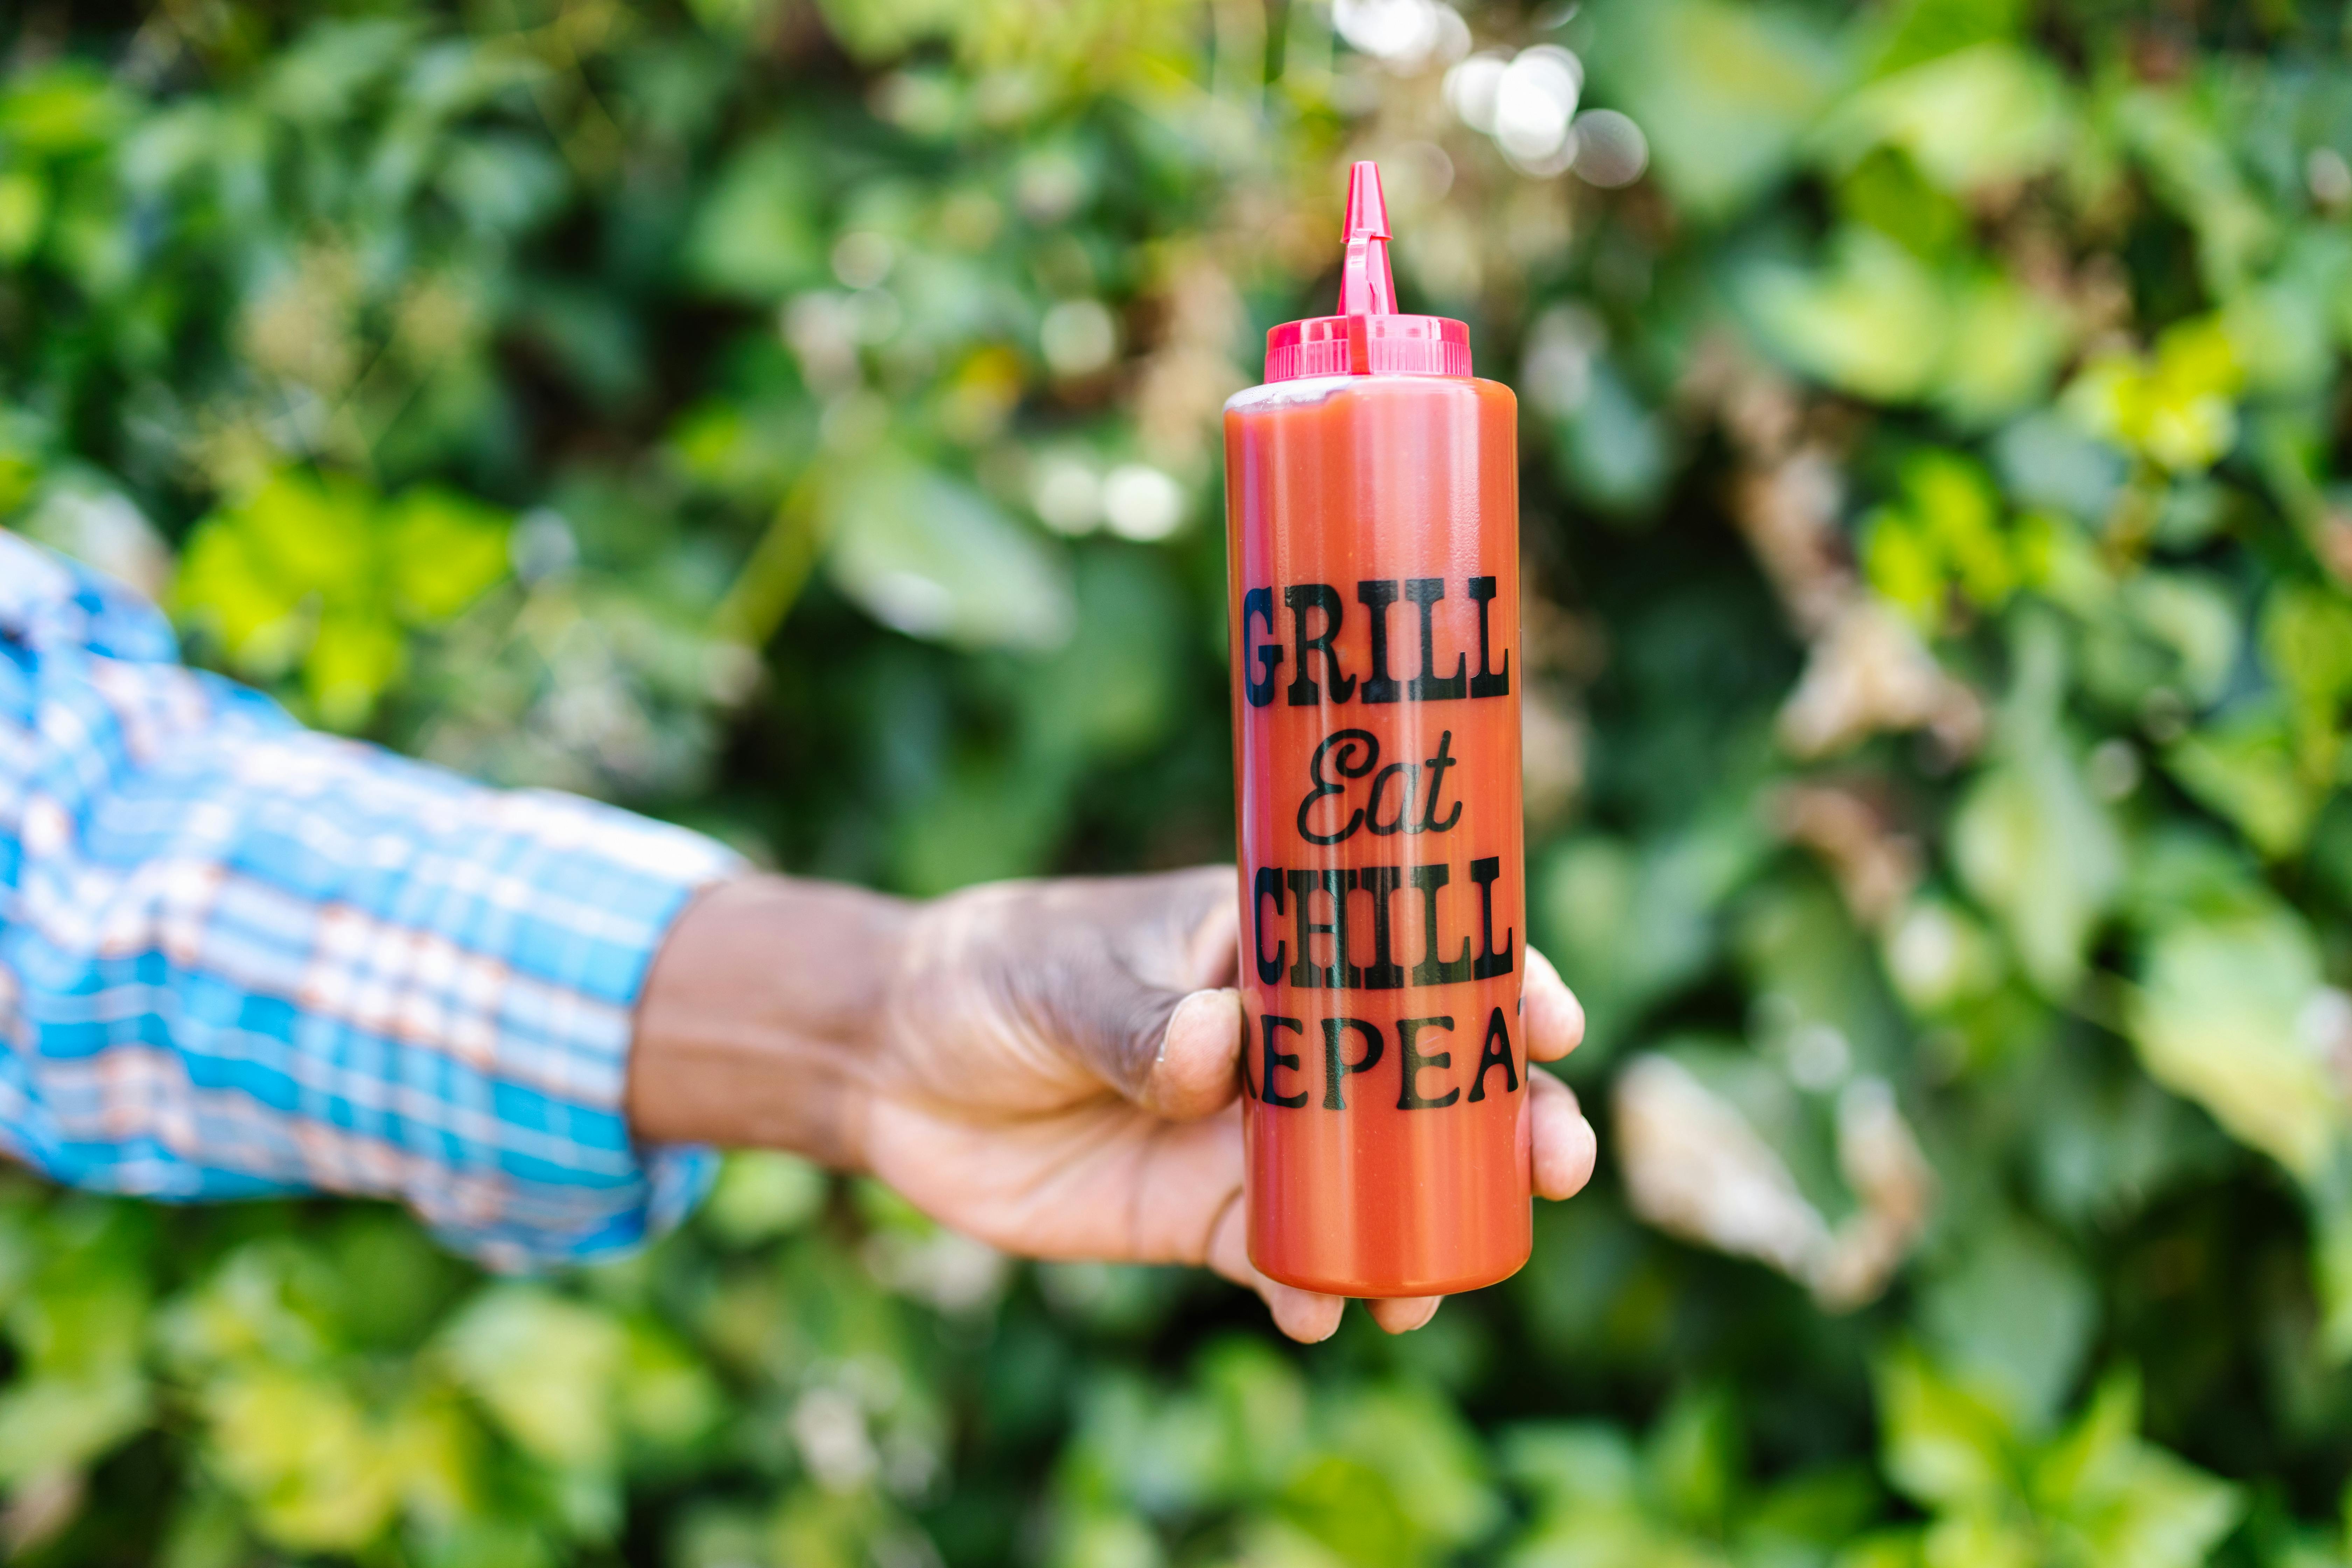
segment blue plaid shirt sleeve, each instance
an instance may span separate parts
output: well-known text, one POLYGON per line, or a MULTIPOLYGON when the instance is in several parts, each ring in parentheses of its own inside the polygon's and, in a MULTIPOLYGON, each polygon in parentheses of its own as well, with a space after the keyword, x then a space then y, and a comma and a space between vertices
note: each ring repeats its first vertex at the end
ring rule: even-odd
POLYGON ((491 790, 380 750, 306 731, 262 695, 180 664, 168 624, 143 600, 0 531, 0 1151, 72 1185, 176 1201, 330 1191, 405 1202, 451 1246, 502 1269, 596 1257, 630 1247, 680 1217, 709 1183, 709 1151, 635 1144, 623 1114, 635 1001, 658 942, 695 889, 736 868, 732 856, 699 836, 554 792, 491 790))

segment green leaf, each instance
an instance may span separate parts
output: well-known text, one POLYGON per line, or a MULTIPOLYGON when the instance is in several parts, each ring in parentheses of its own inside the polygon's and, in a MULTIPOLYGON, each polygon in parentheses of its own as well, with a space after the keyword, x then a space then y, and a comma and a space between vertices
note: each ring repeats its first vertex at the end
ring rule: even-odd
POLYGON ((304 664, 304 684, 320 721, 333 729, 350 731, 363 725, 378 700, 401 672, 405 658, 405 642, 398 626, 385 616, 366 611, 336 611, 320 617, 304 664))
POLYGON ((242 533, 258 568, 293 595, 320 594, 339 600, 374 593, 376 500, 362 484, 341 476, 310 477, 294 471, 280 471, 247 500, 225 509, 202 526, 226 526, 242 533))
MULTIPOLYGON (((1457 1549, 1480 1538, 1503 1517, 1502 1502, 1488 1480, 1486 1458, 1473 1434, 1452 1405, 1430 1391, 1407 1385, 1367 1388, 1341 1405, 1332 1418, 1332 1447, 1381 1477, 1385 1491, 1419 1536, 1457 1549)), ((1297 1491, 1314 1492, 1319 1483, 1304 1476, 1297 1491)))
POLYGON ((2320 1352, 2329 1361, 2339 1364, 2352 1358, 2352 1165, 2340 1149, 2309 1193, 2313 1215, 2312 1279, 2322 1310, 2317 1341, 2320 1352))
POLYGON ((685 242, 681 263, 688 280, 712 292, 758 301, 773 300, 824 276, 824 245, 808 151, 798 139, 780 133, 745 147, 732 156, 698 210, 685 242))
POLYGON ((383 522, 394 605, 404 618, 415 625, 431 625, 449 619, 508 574, 509 519, 506 514, 449 489, 422 485, 404 493, 385 510, 383 522))
MULTIPOLYGON (((1089 1513, 1064 1525, 1050 1563, 1052 1568, 1161 1568, 1167 1558, 1150 1525, 1129 1514, 1089 1513)), ((1288 1568, 1293 1563, 1320 1568, 1332 1560, 1310 1541, 1302 1538, 1294 1542, 1252 1542, 1249 1561, 1268 1563, 1270 1568, 1288 1568)))
POLYGON ((2251 189, 2217 126, 2215 106, 2209 97, 2178 86, 2130 88, 2119 95, 2109 110, 2124 144, 2146 168, 2160 198, 2198 237, 2200 268, 2207 287, 2216 298, 2231 298, 2278 237, 2278 223, 2251 189))
POLYGON ((1753 818, 1743 814, 1701 823, 1666 840, 1640 847, 1601 837, 1572 838, 1557 846, 1535 869, 1532 896, 1538 937, 1584 1000, 1591 1025, 1591 1060, 1606 1054, 1648 1005, 1699 974, 1721 945, 1720 905, 1769 849, 1753 818))
POLYGON ((622 1326, 606 1312, 531 1285, 502 1284, 484 1289, 443 1331, 440 1344, 457 1375, 525 1451, 551 1464, 573 1469, 602 1470, 617 1456, 617 1398, 628 1359, 628 1339, 622 1326))
POLYGON ((1181 666, 1186 624, 1165 570, 1140 551, 1113 545, 1079 551, 1075 581, 1076 621, 1073 634, 1060 648, 1018 677, 1026 743, 1041 755, 1087 760, 1132 756, 1160 741, 1177 705, 1171 678, 1181 666))
POLYGON ((2319 960, 2311 933, 2300 919, 2281 908, 2231 917, 2185 919, 2156 933, 2142 968, 2141 984, 2128 1009, 2129 1033, 2149 1074, 2177 1092, 2203 1105, 2227 1131, 2307 1179, 2316 1175, 2346 1125, 2344 1100, 2323 1058, 2305 1042, 2304 1017, 2320 985, 2319 960))
POLYGON ((1673 1517, 1689 1526, 1712 1531, 1722 1530, 1734 1500, 1734 1489, 1744 1468, 1738 1414, 1729 1390, 1719 1386, 1706 1389, 1688 1388, 1679 1392, 1658 1418, 1649 1438, 1645 1467, 1651 1488, 1673 1517))
POLYGON ((919 40, 950 31, 961 8, 952 0, 819 0, 829 29, 858 58, 876 61, 903 53, 919 40))
POLYGON ((2259 639, 2264 665, 2291 698, 2298 759, 2306 778, 2320 784, 2333 784, 2341 733, 2340 716, 2347 695, 2352 695, 2352 605, 2343 595, 2306 584, 2286 584, 2274 590, 2263 605, 2259 639))
POLYGON ((1310 1452, 1313 1439, 1310 1424, 1316 1412, 1307 1388, 1296 1367, 1260 1339, 1236 1337, 1213 1347, 1196 1363, 1195 1377, 1221 1411, 1229 1470, 1222 1484, 1234 1495, 1246 1495, 1268 1487, 1279 1487, 1310 1452))
POLYGON ((1624 1435, 1612 1426, 1595 1423, 1559 1423, 1517 1426, 1503 1434, 1499 1452, 1503 1471, 1518 1486, 1534 1493, 1541 1508, 1563 1511, 1631 1505, 1639 1498, 1641 1460, 1624 1435))
POLYGON ((253 1522, 267 1538, 295 1550, 350 1552, 373 1542, 390 1522, 398 1502, 400 1468, 395 1451, 347 1389, 324 1377, 280 1369, 254 1368, 232 1373, 205 1388, 207 1444, 216 1470, 249 1504, 253 1522))
POLYGON ((295 121, 323 122, 345 118, 362 103, 370 88, 398 69, 409 53, 408 46, 423 28, 422 18, 386 16, 348 20, 337 18, 316 21, 272 60, 263 92, 268 105, 295 121))
POLYGON ((1937 405, 1959 425, 1974 429, 2045 401, 2057 369, 2075 342, 2073 325, 2059 306, 1998 272, 1978 272, 1956 287, 1952 306, 1953 321, 1944 356, 1938 365, 1932 395, 1937 405))
POLYGON ((1838 1552, 1832 1561, 1832 1568, 1924 1568, 1925 1531, 1878 1532, 1853 1542, 1838 1552))
POLYGON ((2292 735, 2281 715, 2254 707, 2214 726, 2191 732, 2164 752, 2165 769, 2196 799, 2234 825, 2266 859, 2283 859, 2302 851, 2326 801, 2331 778, 2314 779, 2302 764, 2292 735))
POLYGON ((1949 327, 1948 301, 1941 280, 1910 251, 1874 230, 1848 226, 1832 238, 1826 268, 1813 272, 1780 265, 1761 265, 1748 273, 1742 293, 1764 342, 1799 367, 1838 387, 1877 401, 1907 402, 1925 395, 1945 354, 1949 327))
POLYGON ((1921 1556, 1929 1568, 2042 1568, 2045 1561, 2035 1531, 2022 1521, 1983 1512, 1968 1510, 1941 1517, 1924 1533, 1921 1556))
POLYGON ((207 629, 248 674, 281 671, 297 656, 308 630, 296 619, 303 606, 302 595, 288 590, 242 531, 216 522, 207 522, 192 538, 174 582, 173 603, 184 622, 207 629))
POLYGON ((1872 17, 1871 73, 1875 77, 1883 77, 1969 47, 2014 37, 2025 9, 2023 0, 1898 0, 1872 17))
POLYGON ((2064 154, 2073 126, 2067 93, 2056 70, 2038 55, 2007 42, 1988 42, 1948 54, 1883 78, 1844 99, 1824 121, 1819 136, 1832 156, 1849 163, 1873 146, 1895 146, 1906 152, 1931 182, 1955 195, 2027 178, 2050 169, 2064 154))
POLYGON ((34 1375, 17 1380, 0 1394, 0 1482, 15 1484, 47 1471, 81 1467, 98 1458, 149 1425, 153 1409, 148 1383, 133 1367, 119 1366, 83 1375, 34 1375))
POLYGON ((2177 321, 2163 332, 2153 356, 2112 351, 2092 359, 2063 395, 2063 406, 2084 427, 2176 473, 2201 473, 2231 450, 2238 439, 2237 403, 2245 377, 2235 345, 2220 317, 2177 321))
POLYGON ((1591 363, 1589 389, 1574 409, 1554 419, 1554 448, 1563 473, 1577 493, 1610 517, 1632 518, 1654 503, 1671 471, 1670 433, 1666 423, 1640 402, 1614 363, 1603 356, 1591 363))
POLYGON ((2308 397, 2325 390, 2334 368, 2332 312, 2340 308, 2347 268, 2352 268, 2352 258, 2340 233, 2305 230, 2293 236, 2286 258, 2273 276, 2223 303, 2222 321, 2250 386, 2257 392, 2289 397, 2308 397))
POLYGON ((0 170, 0 267, 14 266, 29 255, 40 238, 48 208, 48 190, 44 181, 36 174, 24 170, 0 170))
POLYGON ((1076 612, 1066 563, 1003 513, 984 494, 937 471, 903 459, 885 458, 867 465, 828 495, 829 568, 835 584, 883 623, 911 636, 942 640, 967 647, 1003 647, 1050 649, 1063 645, 1073 630, 1076 612))
POLYGON ((824 1170, 803 1159, 777 1152, 746 1150, 729 1153, 713 1192, 701 1211, 701 1222, 731 1245, 747 1246, 793 1231, 807 1223, 821 1208, 831 1185, 824 1170))
POLYGON ((37 65, 13 75, 0 89, 0 144, 12 143, 32 153, 52 157, 98 147, 121 132, 134 108, 105 74, 84 61, 71 59, 37 65))
POLYGON ((1809 16, 1790 8, 1714 0, 1617 0, 1592 10, 1593 74, 1608 84, 1647 135, 1657 176, 1676 203, 1701 218, 1721 218, 1776 182, 1790 165, 1801 137, 1833 90, 1841 70, 1838 50, 1809 16))
POLYGON ((617 1388, 621 1421, 631 1434, 658 1447, 677 1448, 690 1445, 712 1430, 725 1411, 725 1398, 713 1375, 691 1348, 666 1331, 644 1321, 632 1321, 627 1327, 625 1359, 617 1388))
POLYGON ((1875 1368, 1885 1469, 1895 1485, 1919 1503, 1940 1510, 1990 1509, 2012 1494, 2021 1480, 2008 1424, 1990 1402, 1946 1379, 1916 1348, 1903 1348, 1884 1357, 1875 1368))
POLYGON ((2139 1403, 2137 1379, 2120 1374, 2105 1382, 2075 1428, 2040 1459, 2033 1479, 2034 1492, 2081 1560, 2100 1568, 2194 1568, 2230 1529, 2243 1508, 2238 1490, 2137 1437, 2139 1403))
POLYGON ((2088 942, 2123 881, 2123 847, 2111 820, 2083 783, 2079 765, 2055 736, 2038 736, 1984 772, 1969 790, 1952 826, 1953 858, 1972 895, 2000 921, 2028 977, 2045 996, 2068 995, 2083 973, 2088 942))
POLYGON ((2023 1434, 2044 1430, 2069 1394, 2099 1320, 2095 1288, 2077 1257, 2040 1229, 2014 1220, 1976 1228, 1959 1265, 1937 1276, 1923 1294, 1919 1317, 1939 1351, 1938 1360, 1973 1388, 1995 1398, 2010 1424, 2023 1434))

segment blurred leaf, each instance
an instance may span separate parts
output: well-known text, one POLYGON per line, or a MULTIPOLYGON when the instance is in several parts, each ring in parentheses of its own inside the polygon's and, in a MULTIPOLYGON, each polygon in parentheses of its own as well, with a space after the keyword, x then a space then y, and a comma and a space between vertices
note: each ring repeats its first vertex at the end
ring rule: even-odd
POLYGON ((1391 1481, 1363 1461, 1328 1453, 1308 1462, 1293 1479, 1283 1500, 1285 1519, 1332 1552, 1335 1561, 1374 1568, 1403 1568, 1431 1560, 1428 1548, 1391 1481))
POLYGON ((2323 784, 2334 782, 2345 701, 2352 693, 2352 605, 2342 595, 2303 584, 2286 584, 2272 594, 2263 608, 2259 645, 2270 673, 2291 694, 2297 750, 2306 776, 2323 784))
POLYGON ((2000 524, 1998 499, 1987 476, 1976 464, 1949 451, 1927 447, 1906 461, 1903 472, 1904 503, 1879 508, 1865 521, 1864 563, 1874 587, 1931 631, 1942 624, 1948 594, 1956 589, 1969 604, 1987 610, 2000 607, 2031 569, 2031 548, 2000 524))
POLYGON ((1037 666, 1017 677, 1030 744, 1048 756, 1093 759, 1131 756, 1160 740, 1176 703, 1171 674, 1181 665, 1181 607, 1163 570, 1140 550, 1116 548, 1083 550, 1076 558, 1075 626, 1067 641, 1037 666))
POLYGON ((1563 843, 1537 869, 1534 899, 1540 939, 1584 1001, 1592 1022, 1594 1058, 1605 1054, 1648 1005, 1702 971, 1720 942, 1717 908, 1763 856, 1767 842, 1758 825, 1741 816, 1698 826, 1681 837, 1639 849, 1615 840, 1595 837, 1563 843))
POLYGON ((1988 42, 1953 51, 1880 79, 1841 100, 1820 130, 1824 144, 1849 161, 1868 146, 1889 145, 1902 148, 1931 181, 1948 191, 1961 193, 2031 176, 2047 170, 2063 155, 2070 128, 2069 105, 2057 72, 2037 55, 2007 43, 1988 42))
POLYGON ((821 1210, 830 1184, 821 1168, 793 1155, 765 1151, 737 1151, 728 1155, 718 1183, 702 1212, 703 1222, 719 1236, 736 1247, 755 1244, 799 1228, 821 1210))
POLYGON ((2060 308, 2000 274, 1986 272, 1967 279, 1956 287, 1951 331, 1933 395, 1937 404, 1962 426, 1979 427, 1995 419, 2041 404, 2048 395, 2053 376, 2074 344, 2074 327, 2060 308))
POLYGON ((1949 324, 1946 294, 1940 280, 1910 252, 1874 230, 1848 226, 1833 237, 1827 268, 1813 273, 1775 264, 1753 268, 1745 279, 1748 304, 1766 342, 1798 366, 1843 389, 1881 401, 1906 402, 1924 395, 1945 353, 1949 324))
POLYGON ((2057 1536, 2093 1563, 2167 1568, 2200 1563, 2236 1521, 2242 1506, 2236 1490, 2137 1436, 2140 1409, 2137 1379, 2120 1375, 2105 1381, 2074 1430, 2041 1460, 2034 1477, 2034 1494, 2063 1521, 2057 1536))
MULTIPOLYGON (((1401 1387, 1362 1391, 1334 1412, 1334 1447, 1354 1457, 1383 1477, 1387 1492, 1418 1535, 1444 1547, 1460 1548, 1479 1539, 1502 1518, 1502 1505, 1487 1480, 1486 1460, 1471 1432, 1449 1405, 1430 1391, 1401 1387)), ((1311 1473, 1295 1491, 1319 1495, 1320 1485, 1311 1473)), ((1346 1534, 1363 1540, 1351 1524, 1346 1534)), ((1340 1489, 1353 1491, 1352 1480, 1340 1489)))
POLYGON ((2003 721, 2000 757, 1974 781, 1951 826, 1953 859, 1973 896, 2000 921, 2028 977, 2045 995, 2067 995, 2082 973, 2089 940, 2123 880, 2123 845, 2106 811, 2085 787, 2077 760, 2054 723, 2062 657, 2052 630, 2036 623, 2020 637, 2016 681, 2003 721))
POLYGON ((13 1485, 61 1467, 77 1467, 100 1457, 145 1426, 152 1419, 151 1394, 144 1379, 126 1365, 76 1376, 34 1375, 17 1380, 0 1395, 0 1479, 13 1485))
POLYGON ((2139 87, 2124 91, 2109 110, 2124 142, 2144 164, 2165 202, 2198 236, 2200 267, 2208 288, 2218 297, 2231 298, 2277 236, 2277 226, 2249 188, 2213 122, 2211 101, 2194 92, 2159 87, 2139 87))
POLYGON ((377 700, 398 675, 405 650, 399 628, 385 616, 362 611, 330 613, 320 617, 304 666, 306 689, 320 718, 332 728, 350 729, 363 721, 377 700))
POLYGON ((572 1468, 601 1469, 614 1463, 617 1447, 617 1404, 630 1349, 623 1327, 604 1311, 530 1285, 505 1284, 485 1289, 444 1331, 440 1342, 457 1374, 522 1448, 551 1464, 572 1468))
POLYGON ((393 602, 401 614, 414 622, 428 624, 448 619, 508 574, 508 520, 502 513, 452 492, 421 486, 404 494, 388 510, 383 525, 392 574, 393 602))
POLYGON ((2044 409, 2024 416, 2002 430, 1993 442, 1992 455, 2004 489, 2021 504, 2064 512, 2082 521, 2104 521, 2113 506, 2124 478, 2124 462, 2111 448, 2088 437, 2069 422, 2044 409))
POLYGON ((688 1346, 646 1322, 632 1322, 628 1327, 625 1360, 618 1388, 620 1416, 627 1430, 658 1447, 677 1448, 697 1441, 716 1425, 725 1409, 722 1392, 703 1363, 688 1346))
POLYGON ((951 0, 867 0, 862 4, 846 0, 821 0, 828 24, 855 56, 871 60, 898 55, 920 39, 950 31, 959 8, 951 0))
POLYGON ((1213 1348, 1201 1362, 1198 1373, 1204 1388, 1222 1406, 1230 1470, 1225 1485, 1243 1494, 1260 1487, 1279 1484, 1310 1452, 1312 1438, 1309 1424, 1314 1412, 1309 1392, 1295 1367, 1258 1340, 1236 1338, 1213 1348))
POLYGON ((1719 1531, 1727 1521, 1738 1478, 1744 1468, 1737 1412, 1727 1389, 1682 1390, 1663 1414, 1650 1437, 1646 1463, 1652 1486, 1672 1516, 1692 1527, 1719 1531))
POLYGON ((1603 358, 1591 368, 1589 390, 1574 410, 1555 422, 1555 449, 1566 478, 1579 494, 1608 515, 1620 518, 1635 516, 1655 502, 1670 474, 1671 447, 1667 424, 1641 403, 1614 365, 1603 358))
POLYGON ((1975 1388, 1998 1396, 2005 1418, 2021 1434, 2045 1431, 2071 1390, 2097 1323, 2098 1307, 2095 1288, 2078 1258, 2046 1233, 2012 1222, 1981 1230, 1957 1267, 1937 1276, 1926 1291, 1919 1318, 1938 1346, 1939 1361, 1975 1388))
POLYGON ((37 154, 55 156, 97 147, 120 131, 132 110, 105 75, 86 62, 76 60, 41 60, 12 77, 0 89, 0 142, 12 143, 37 154))
POLYGON ((395 1448, 347 1391, 326 1378, 283 1370, 256 1368, 229 1374, 206 1389, 209 1443, 218 1472, 248 1500, 255 1525, 269 1539, 297 1550, 353 1551, 375 1540, 392 1521, 402 1479, 395 1448))
POLYGON ((1735 5, 1717 0, 1646 0, 1633 5, 1621 1, 1593 12, 1594 72, 1609 84, 1648 136, 1658 177, 1675 200, 1702 218, 1722 217, 1779 179, 1791 162, 1801 136, 1829 100, 1839 73, 1838 50, 1804 12, 1770 6, 1735 5))
POLYGON ((2236 825, 2256 848, 2273 859, 2292 855, 2303 847, 2326 796, 2329 780, 2315 784, 2300 765, 2292 735, 2277 715, 2253 709, 2183 738, 2165 753, 2166 768, 2192 796, 2236 825))
POLYGON ((1071 636, 1076 615, 1066 566, 979 493, 930 468, 887 457, 867 465, 827 495, 834 581, 884 623, 909 635, 971 647, 1058 647, 1071 636))
POLYGON ((15 265, 29 254, 40 238, 48 206, 48 191, 44 182, 33 172, 19 170, 0 170, 0 266, 15 265))
POLYGON ((1873 46, 1869 60, 1873 76, 1880 77, 1978 45, 2015 37, 2027 8, 2022 0, 1899 0, 1874 16, 1864 38, 1873 46))
POLYGON ((2232 917, 2182 920, 2155 934, 2143 965, 2141 987, 2130 1008, 2130 1034, 2149 1073, 2164 1085, 2204 1106, 2231 1132, 2305 1178, 2315 1177, 2345 1125, 2344 1100, 2323 1059, 2304 1042, 2302 1020, 2321 980, 2317 955, 2310 933, 2297 917, 2275 908, 2232 917))
POLYGON ((1876 1376, 1883 1429, 1884 1464, 1890 1479, 1917 1502, 1937 1509, 1976 1509, 1992 1502, 2019 1483, 2008 1424, 1984 1400, 1943 1378, 1916 1350, 1897 1350, 1878 1363, 1876 1376))
POLYGON ((710 291, 756 300, 771 300, 822 277, 824 249, 816 212, 816 188, 806 142, 778 132, 735 153, 701 204, 686 239, 682 263, 688 279, 710 291))
POLYGON ((2234 403, 2243 385, 2243 369, 2222 321, 2209 318, 2177 323, 2165 331, 2152 357, 2111 352, 2093 359, 2065 391, 2063 407, 2087 429, 2177 472, 2202 471, 2226 454, 2237 440, 2238 422, 2234 403))

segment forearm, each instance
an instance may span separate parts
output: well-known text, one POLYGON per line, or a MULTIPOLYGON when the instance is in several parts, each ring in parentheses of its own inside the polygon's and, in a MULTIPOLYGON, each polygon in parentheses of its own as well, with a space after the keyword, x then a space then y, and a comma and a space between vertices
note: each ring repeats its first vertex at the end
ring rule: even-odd
POLYGON ((152 608, 0 532, 0 1146, 63 1182, 179 1199, 324 1190, 403 1199, 452 1245, 499 1265, 595 1258, 634 1244, 678 1214, 699 1190, 709 1163, 698 1151, 639 1143, 623 1106, 634 1012, 652 957, 697 889, 735 869, 734 858, 708 839, 567 795, 496 791, 376 750, 306 732, 258 695, 178 667, 169 630, 152 608))
POLYGON ((838 1168, 859 1169, 866 1163, 861 1124, 883 1007, 911 912, 906 902, 854 887, 757 874, 712 886, 689 904, 662 943, 640 1000, 625 1090, 632 1130, 644 1140, 786 1149, 838 1168))

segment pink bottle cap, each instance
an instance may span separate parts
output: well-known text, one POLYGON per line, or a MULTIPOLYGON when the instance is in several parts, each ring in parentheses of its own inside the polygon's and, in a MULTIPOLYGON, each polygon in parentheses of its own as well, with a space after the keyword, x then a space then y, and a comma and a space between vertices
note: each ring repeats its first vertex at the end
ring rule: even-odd
POLYGON ((1393 282, 1387 250, 1389 229, 1377 163, 1367 161, 1353 164, 1344 226, 1345 251, 1339 314, 1283 323, 1268 332, 1264 380, 1268 383, 1314 376, 1353 374, 1411 374, 1467 377, 1473 374, 1466 324, 1454 319, 1395 313, 1393 282))

